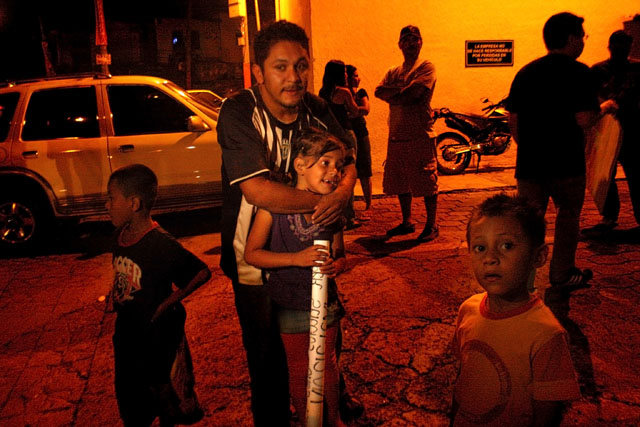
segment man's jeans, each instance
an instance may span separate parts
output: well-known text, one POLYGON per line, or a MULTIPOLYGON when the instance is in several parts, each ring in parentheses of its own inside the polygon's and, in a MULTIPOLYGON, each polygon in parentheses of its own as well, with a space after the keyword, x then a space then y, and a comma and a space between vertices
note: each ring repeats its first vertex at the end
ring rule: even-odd
POLYGON ((556 216, 552 255, 549 276, 551 282, 560 282, 566 280, 575 266, 575 255, 578 243, 579 233, 579 221, 585 195, 585 176, 556 179, 517 179, 518 194, 527 198, 544 212, 546 212, 549 197, 553 200, 556 210, 556 216))
POLYGON ((278 329, 277 318, 272 309, 272 302, 263 285, 256 286, 233 283, 236 308, 242 331, 243 344, 245 348, 249 370, 251 391, 251 406, 255 427, 267 426, 272 427, 289 426, 290 411, 288 385, 288 373, 284 348, 278 329))

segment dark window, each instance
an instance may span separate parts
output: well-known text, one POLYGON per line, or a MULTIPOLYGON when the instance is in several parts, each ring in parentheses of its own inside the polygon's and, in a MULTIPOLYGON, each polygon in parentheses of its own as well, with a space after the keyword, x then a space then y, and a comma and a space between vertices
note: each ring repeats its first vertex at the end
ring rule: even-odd
POLYGON ((188 132, 188 117, 194 114, 185 106, 166 94, 151 86, 121 85, 109 85, 107 90, 113 121, 115 136, 146 134, 188 132))
POLYGON ((0 142, 6 141, 10 128, 10 127, 20 94, 17 92, 13 92, 9 93, 0 94, 0 142))
POLYGON ((191 48, 194 49, 200 49, 200 35, 198 31, 191 31, 191 48))
POLYGON ((22 135, 22 140, 36 140, 66 138, 94 138, 100 136, 97 114, 96 92, 93 86, 44 90, 35 92, 31 96, 27 110, 22 135))

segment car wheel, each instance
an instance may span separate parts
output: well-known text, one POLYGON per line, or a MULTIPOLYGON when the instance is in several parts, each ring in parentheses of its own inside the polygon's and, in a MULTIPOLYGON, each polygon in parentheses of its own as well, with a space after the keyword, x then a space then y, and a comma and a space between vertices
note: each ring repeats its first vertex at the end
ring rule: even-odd
POLYGON ((40 200, 32 199, 16 194, 10 194, 0 199, 0 245, 3 250, 20 250, 34 247, 42 243, 46 234, 50 232, 49 228, 51 224, 51 216, 47 208, 47 204, 40 200))

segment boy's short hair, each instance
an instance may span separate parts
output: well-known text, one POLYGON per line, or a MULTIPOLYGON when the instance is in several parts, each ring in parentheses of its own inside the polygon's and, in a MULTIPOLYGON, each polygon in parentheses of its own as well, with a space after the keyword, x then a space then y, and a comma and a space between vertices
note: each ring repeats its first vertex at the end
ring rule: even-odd
POLYGON ((568 12, 563 12, 551 16, 546 22, 543 29, 543 39, 548 50, 557 49, 561 49, 567 46, 568 40, 570 35, 580 36, 582 31, 582 25, 585 19, 568 12))
POLYGON ((280 20, 264 28, 257 33, 254 43, 254 57, 255 63, 264 69, 264 63, 270 52, 272 46, 281 41, 287 41, 299 43, 309 53, 309 40, 304 30, 296 24, 284 20, 280 20))
POLYGON ((466 238, 468 244, 470 239, 470 227, 473 222, 483 217, 511 217, 517 220, 531 243, 533 247, 539 247, 545 243, 546 224, 543 211, 534 205, 527 199, 521 196, 512 196, 505 193, 501 193, 490 197, 485 200, 473 210, 468 222, 466 238))
POLYGON ((631 46, 633 42, 633 37, 625 32, 624 30, 617 30, 610 35, 609 42, 609 46, 618 44, 631 46))
POLYGON ((122 192, 126 197, 135 196, 140 199, 142 208, 149 211, 153 208, 157 195, 158 182, 155 173, 147 166, 140 164, 132 164, 120 168, 113 172, 109 179, 109 185, 115 180, 122 192))

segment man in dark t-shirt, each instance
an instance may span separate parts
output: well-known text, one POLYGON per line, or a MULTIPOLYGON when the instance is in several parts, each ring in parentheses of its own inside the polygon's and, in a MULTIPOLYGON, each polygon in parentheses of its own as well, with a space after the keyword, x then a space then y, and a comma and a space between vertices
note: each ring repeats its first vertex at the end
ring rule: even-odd
POLYGON ((297 133, 306 128, 313 127, 328 131, 344 141, 351 152, 356 142, 346 134, 329 111, 326 102, 306 91, 310 64, 307 36, 302 28, 285 21, 278 21, 259 32, 254 43, 255 62, 251 69, 258 85, 234 94, 223 102, 217 127, 219 142, 222 148, 222 168, 223 190, 221 268, 232 281, 235 297, 235 303, 242 331, 251 381, 251 405, 255 426, 289 426, 288 378, 285 355, 275 318, 271 316, 271 302, 263 286, 262 271, 244 262, 244 249, 251 222, 257 207, 276 213, 300 213, 313 212, 313 222, 325 225, 331 224, 340 218, 351 196, 356 178, 352 152, 344 170, 343 179, 333 193, 323 196, 298 190, 281 182, 294 161, 290 158, 291 144, 297 133))
MULTIPOLYGON (((622 30, 618 30, 611 34, 608 47, 610 52, 610 58, 604 61, 596 63, 592 68, 598 89, 598 94, 603 112, 609 112, 615 115, 619 122, 622 129, 622 140, 618 156, 618 160, 622 166, 625 175, 634 216, 636 223, 640 226, 640 68, 640 61, 629 59, 633 37, 622 30)), ((582 231, 587 237, 601 235, 610 232, 617 226, 617 222, 620 211, 620 201, 616 181, 612 179, 606 197, 602 213, 602 221, 595 226, 582 231)))
POLYGON ((544 212, 550 196, 557 210, 554 240, 554 245, 549 274, 551 284, 555 286, 583 286, 592 276, 592 271, 576 269, 575 260, 579 231, 579 220, 585 194, 585 133, 596 118, 599 108, 596 90, 589 68, 576 60, 584 48, 583 18, 564 12, 553 16, 546 22, 543 33, 548 54, 529 63, 518 72, 511 86, 507 107, 510 112, 510 124, 513 137, 518 145, 515 174, 519 193, 537 203, 544 212))

